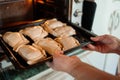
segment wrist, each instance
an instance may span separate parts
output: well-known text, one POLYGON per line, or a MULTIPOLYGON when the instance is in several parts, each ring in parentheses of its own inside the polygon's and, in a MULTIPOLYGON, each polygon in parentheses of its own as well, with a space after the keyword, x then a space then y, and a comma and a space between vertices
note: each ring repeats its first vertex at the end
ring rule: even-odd
POLYGON ((120 39, 118 42, 118 47, 116 48, 116 52, 119 56, 120 54, 120 39))
POLYGON ((117 44, 116 42, 117 46, 113 52, 119 55, 120 55, 120 40, 118 38, 117 40, 117 44))
POLYGON ((72 75, 75 74, 73 73, 77 71, 77 70, 81 71, 78 69, 82 69, 82 67, 85 67, 83 62, 79 61, 81 62, 77 62, 71 65, 71 66, 66 72, 72 75))

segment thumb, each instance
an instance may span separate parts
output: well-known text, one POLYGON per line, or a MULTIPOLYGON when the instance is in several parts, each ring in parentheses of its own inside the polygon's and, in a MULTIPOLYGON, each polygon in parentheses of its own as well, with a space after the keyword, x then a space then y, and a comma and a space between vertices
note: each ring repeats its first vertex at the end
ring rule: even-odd
POLYGON ((51 62, 46 62, 46 64, 48 67, 52 67, 53 63, 51 62))
POLYGON ((98 36, 96 37, 91 37, 90 39, 93 41, 98 42, 96 41, 101 41, 103 38, 103 36, 98 36))
POLYGON ((54 56, 53 54, 53 58, 56 57, 61 56, 59 55, 63 55, 63 51, 55 51, 54 56))
POLYGON ((63 54, 63 51, 59 50, 56 50, 55 53, 58 54, 63 54))

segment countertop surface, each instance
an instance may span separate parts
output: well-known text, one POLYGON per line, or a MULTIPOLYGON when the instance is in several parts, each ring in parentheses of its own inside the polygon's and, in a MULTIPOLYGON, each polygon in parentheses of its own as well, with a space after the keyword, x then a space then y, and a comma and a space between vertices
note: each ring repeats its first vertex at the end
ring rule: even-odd
MULTIPOLYGON (((39 64, 35 66, 28 69, 19 70, 15 69, 13 65, 10 66, 6 68, 0 68, 0 80, 25 80, 38 74, 39 74, 44 71, 50 68, 44 63, 41 64, 39 64)), ((84 52, 84 50, 80 49, 78 50, 77 50, 74 52, 69 54, 72 55, 76 55, 80 54, 84 52)))
POLYGON ((14 66, 11 66, 7 68, 3 69, 0 70, 1 71, 0 74, 0 80, 23 80, 28 79, 28 78, 33 76, 49 68, 47 66, 44 62, 44 64, 41 64, 31 68, 22 70, 18 70, 14 69, 14 66))

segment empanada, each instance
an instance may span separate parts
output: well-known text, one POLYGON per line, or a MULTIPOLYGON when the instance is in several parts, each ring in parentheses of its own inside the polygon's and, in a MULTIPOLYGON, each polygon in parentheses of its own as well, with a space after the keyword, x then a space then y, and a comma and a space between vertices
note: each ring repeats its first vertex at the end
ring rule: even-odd
POLYGON ((16 50, 18 46, 23 45, 29 43, 29 42, 21 33, 17 32, 7 32, 2 36, 4 41, 15 50, 16 50))
POLYGON ((48 20, 42 25, 45 30, 50 33, 51 33, 54 31, 52 30, 58 27, 62 27, 66 25, 66 24, 62 22, 57 20, 58 19, 53 18, 53 19, 48 20))
POLYGON ((67 36, 71 36, 76 34, 76 31, 70 26, 66 26, 64 27, 59 27, 54 29, 52 33, 54 36, 59 37, 67 36))
POLYGON ((61 37, 57 38, 54 40, 61 44, 63 48, 61 49, 64 51, 65 51, 78 46, 80 45, 79 41, 73 37, 61 37))
POLYGON ((33 41, 37 41, 42 38, 46 37, 48 35, 48 31, 47 33, 41 26, 32 26, 34 27, 29 27, 19 31, 25 35, 29 36, 33 41))
POLYGON ((23 59, 25 59, 29 65, 35 64, 36 63, 45 58, 46 58, 46 54, 44 50, 43 49, 39 47, 39 49, 38 49, 35 47, 31 45, 23 45, 19 47, 18 51, 19 55, 23 57, 23 59))
POLYGON ((56 52, 54 51, 60 51, 61 49, 61 45, 55 41, 51 38, 43 38, 45 39, 40 39, 39 42, 38 42, 35 44, 41 47, 51 55, 52 55, 56 52))

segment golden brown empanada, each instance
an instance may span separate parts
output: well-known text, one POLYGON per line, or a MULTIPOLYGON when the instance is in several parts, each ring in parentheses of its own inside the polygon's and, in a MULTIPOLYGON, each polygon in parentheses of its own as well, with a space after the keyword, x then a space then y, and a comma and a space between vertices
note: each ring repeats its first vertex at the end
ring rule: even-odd
POLYGON ((7 32, 2 36, 4 41, 15 50, 16 50, 18 46, 23 45, 29 43, 29 42, 21 33, 17 32, 7 32))
POLYGON ((41 26, 32 26, 34 27, 29 27, 22 30, 20 32, 24 34, 25 35, 29 36, 33 41, 37 41, 42 38, 46 37, 48 35, 48 31, 47 33, 41 26))
POLYGON ((80 45, 79 41, 73 37, 58 37, 60 38, 56 38, 55 41, 56 41, 62 45, 63 49, 61 50, 65 51, 78 46, 80 45))
POLYGON ((52 18, 54 19, 50 19, 48 20, 42 25, 45 30, 50 33, 51 33, 54 31, 52 30, 58 27, 62 27, 66 25, 66 24, 62 22, 57 20, 58 19, 52 18))
POLYGON ((39 42, 38 42, 35 44, 41 47, 51 55, 52 55, 56 52, 54 51, 60 51, 61 49, 61 45, 55 41, 51 38, 43 38, 45 39, 40 39, 39 42))
POLYGON ((25 59, 29 65, 35 64, 36 63, 45 58, 46 58, 46 54, 44 50, 43 49, 39 47, 39 49, 31 45, 23 45, 19 47, 18 52, 21 57, 23 57, 23 59, 25 59))
POLYGON ((70 26, 67 26, 63 27, 59 27, 54 29, 52 33, 54 36, 58 37, 62 37, 65 36, 63 37, 75 35, 76 33, 76 31, 70 26))

